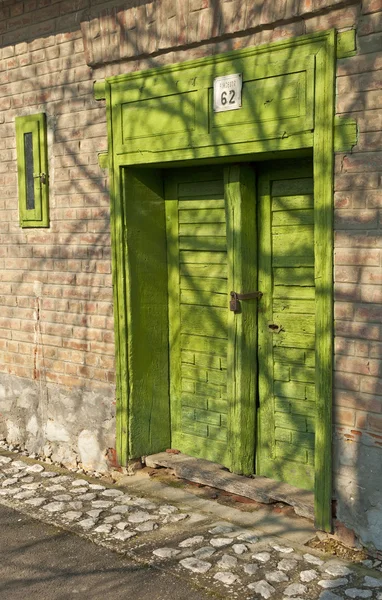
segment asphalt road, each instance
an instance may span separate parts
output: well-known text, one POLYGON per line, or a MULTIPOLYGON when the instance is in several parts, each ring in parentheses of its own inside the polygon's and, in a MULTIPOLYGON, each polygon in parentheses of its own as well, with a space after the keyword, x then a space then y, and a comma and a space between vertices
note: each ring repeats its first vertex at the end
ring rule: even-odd
POLYGON ((0 505, 0 600, 65 600, 69 598, 79 598, 89 600, 131 600, 211 600, 211 596, 193 587, 189 580, 181 579, 164 571, 137 564, 126 558, 75 535, 33 519, 0 505))

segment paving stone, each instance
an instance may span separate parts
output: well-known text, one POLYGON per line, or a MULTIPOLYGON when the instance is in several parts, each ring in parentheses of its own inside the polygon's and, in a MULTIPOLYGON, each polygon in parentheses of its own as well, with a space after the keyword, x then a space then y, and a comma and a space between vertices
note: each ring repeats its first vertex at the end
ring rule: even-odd
POLYGON ((244 571, 249 575, 253 575, 258 571, 259 567, 258 565, 253 563, 249 563, 244 566, 244 571))
POLYGON ((233 544, 232 548, 235 553, 239 555, 243 554, 249 550, 245 544, 233 544))
POLYGON ((45 470, 43 466, 39 464, 35 464, 33 465, 27 466, 25 470, 29 473, 40 473, 44 471, 45 470))
POLYGON ((36 491, 34 490, 27 490, 18 493, 13 496, 14 499, 19 500, 25 500, 31 498, 36 495, 36 491))
POLYGON ((277 551, 279 552, 288 554, 294 551, 294 549, 289 547, 282 546, 275 544, 272 547, 277 551))
POLYGON ((235 557, 227 554, 223 554, 223 555, 219 561, 218 560, 217 566, 221 569, 231 569, 236 567, 239 560, 235 557))
POLYGON ((293 559, 282 559, 277 565, 277 569, 284 571, 289 571, 297 567, 297 560, 293 559))
POLYGON ((268 582, 273 583, 279 583, 289 581, 289 577, 282 571, 276 570, 265 574, 265 577, 268 582))
POLYGON ((158 548, 153 551, 153 554, 161 558, 173 558, 182 552, 181 551, 181 550, 176 549, 167 547, 161 547, 163 548, 158 548))
POLYGON ((131 531, 118 531, 117 533, 113 534, 113 538, 120 541, 125 541, 137 535, 135 532, 131 531))
POLYGON ((337 578, 339 579, 328 580, 330 579, 322 580, 318 581, 318 585, 323 588, 328 589, 335 588, 348 584, 348 579, 344 578, 337 578))
POLYGON ((89 492, 89 488, 85 487, 79 487, 77 488, 72 488, 71 491, 72 494, 79 495, 84 494, 89 492))
POLYGON ((271 557, 270 553, 268 552, 257 552, 259 553, 252 554, 252 558, 262 563, 265 563, 269 561, 271 557))
POLYGON ((196 573, 205 573, 212 567, 211 563, 199 559, 194 557, 189 557, 180 561, 180 563, 183 567, 196 573))
POLYGON ((196 558, 200 559, 209 558, 217 551, 210 547, 206 546, 201 548, 194 551, 193 554, 196 558))
POLYGON ((159 510, 159 514, 164 515, 170 514, 178 512, 178 508, 172 505, 162 505, 159 510))
POLYGON ((72 477, 71 477, 67 475, 58 475, 55 481, 58 483, 65 483, 72 480, 72 477))
POLYGON ((382 589, 382 578, 380 579, 375 578, 370 576, 365 576, 364 579, 364 586, 368 587, 377 588, 381 587, 382 589))
POLYGON ((72 496, 68 494, 63 494, 55 496, 52 498, 56 501, 67 502, 72 500, 72 496))
POLYGON ((121 520, 119 519, 121 518, 120 515, 112 515, 105 517, 104 520, 105 523, 116 523, 121 520))
POLYGON ((62 502, 53 502, 46 504, 43 508, 49 512, 53 513, 60 512, 64 511, 66 507, 64 503, 62 502))
POLYGON ((143 523, 142 523, 135 527, 135 531, 142 532, 146 532, 151 531, 155 529, 158 529, 158 524, 153 521, 148 521, 143 523))
POLYGON ((300 578, 302 582, 307 583, 308 583, 314 580, 318 577, 318 575, 317 571, 313 570, 305 570, 300 572, 300 578))
POLYGON ((82 510, 83 506, 82 502, 78 501, 72 501, 70 502, 69 503, 69 507, 73 509, 74 510, 82 510))
POLYGON ((105 486, 98 484, 87 484, 89 485, 89 489, 96 491, 102 491, 106 489, 105 486))
POLYGON ((2 487, 8 487, 16 484, 17 482, 18 484, 18 479, 16 478, 7 478, 9 479, 5 479, 2 483, 2 487))
POLYGON ((101 496, 106 497, 114 498, 120 496, 124 496, 124 492, 120 490, 114 489, 105 489, 105 490, 101 492, 101 496))
POLYGON ((94 508, 106 509, 111 507, 113 506, 113 502, 104 500, 95 500, 91 502, 91 503, 94 508))
POLYGON ((120 506, 115 506, 111 508, 111 512, 113 513, 124 514, 128 512, 130 510, 128 506, 124 505, 118 505, 120 506))
POLYGON ((13 461, 12 464, 13 466, 19 469, 26 469, 27 465, 27 464, 21 461, 17 460, 15 461, 13 461))
POLYGON ((377 600, 382 600, 382 593, 378 593, 377 598, 377 600))
POLYGON ((259 540, 259 536, 256 535, 250 532, 244 532, 237 536, 237 540, 242 541, 244 541, 248 543, 253 544, 257 543, 259 540))
POLYGON ((204 540, 204 536, 198 535, 200 536, 194 536, 186 539, 179 543, 178 546, 182 548, 186 548, 201 544, 204 540))
POLYGON ((90 518, 86 518, 88 519, 83 519, 83 520, 78 522, 78 525, 84 529, 87 530, 89 530, 95 526, 96 524, 94 520, 90 518))
POLYGON ((174 523, 184 520, 190 516, 187 514, 169 514, 171 515, 167 515, 163 521, 163 522, 174 523))
POLYGON ((149 520, 153 517, 150 514, 144 511, 137 511, 137 512, 130 514, 128 518, 128 521, 132 523, 141 523, 149 520))
POLYGON ((290 585, 283 591, 284 595, 290 597, 295 596, 301 594, 304 596, 307 592, 307 587, 302 584, 296 583, 290 585))
POLYGON ((208 530, 210 534, 217 535, 223 535, 231 532, 234 531, 234 527, 233 527, 229 525, 218 525, 208 530))
POLYGON ((35 481, 33 476, 29 476, 24 473, 21 475, 23 475, 22 480, 22 484, 29 484, 35 481))
POLYGON ((93 519, 97 520, 102 512, 103 512, 102 509, 94 509, 87 511, 86 514, 93 519))
POLYGON ((104 523, 104 524, 97 526, 94 530, 94 532, 99 533, 109 534, 112 530, 112 524, 104 523))
POLYGON ((319 600, 342 600, 341 597, 330 591, 326 590, 322 592, 321 591, 319 598, 319 600))
POLYGON ((302 555, 306 562, 319 566, 323 565, 324 563, 325 562, 318 557, 317 557, 308 553, 302 555))
POLYGON ((346 590, 345 591, 345 595, 349 597, 354 599, 361 598, 369 598, 373 595, 371 590, 364 590, 356 588, 350 588, 346 590))
POLYGON ((97 498, 97 494, 94 492, 88 492, 77 496, 78 501, 79 500, 82 501, 89 502, 96 499, 97 498))
POLYGON ((77 520, 80 519, 83 513, 78 511, 69 511, 65 513, 61 516, 67 521, 72 522, 77 520))
POLYGON ((58 474, 52 471, 46 471, 39 474, 40 477, 49 479, 50 478, 54 478, 58 477, 58 474))
POLYGON ((8 487, 4 489, 0 490, 2 493, 1 495, 7 496, 12 495, 14 495, 22 491, 22 488, 17 486, 13 487, 8 487))
POLYGON ((214 575, 214 579, 218 580, 219 581, 225 585, 231 585, 238 581, 238 577, 234 574, 230 572, 218 572, 214 575))
POLYGON ((276 591, 274 587, 271 585, 265 580, 261 580, 259 581, 254 583, 250 583, 247 587, 255 592, 255 593, 260 595, 266 600, 271 597, 272 594, 276 591))
POLYGON ((35 507, 39 507, 43 505, 46 501, 46 498, 42 497, 39 497, 35 498, 27 499, 25 502, 25 504, 35 507))
POLYGON ((76 479, 70 484, 74 487, 87 487, 89 486, 89 482, 87 480, 83 479, 76 479))
POLYGON ((24 483, 20 486, 24 489, 29 490, 37 490, 42 485, 38 482, 35 482, 31 483, 24 483))
POLYGON ((121 521, 117 523, 116 524, 116 528, 121 531, 123 531, 128 527, 128 523, 124 522, 125 521, 121 521))
POLYGON ((218 537, 220 538, 213 538, 210 540, 210 544, 214 547, 219 548, 232 544, 233 540, 232 538, 218 537))
POLYGON ((0 456, 0 465, 9 464, 12 460, 12 458, 4 456, 0 456))
POLYGON ((66 490, 66 488, 60 484, 52 484, 54 485, 47 486, 44 490, 50 493, 65 492, 66 490))
POLYGON ((324 569, 325 573, 326 573, 330 575, 340 577, 350 575, 354 572, 353 571, 344 565, 338 564, 331 564, 324 569))

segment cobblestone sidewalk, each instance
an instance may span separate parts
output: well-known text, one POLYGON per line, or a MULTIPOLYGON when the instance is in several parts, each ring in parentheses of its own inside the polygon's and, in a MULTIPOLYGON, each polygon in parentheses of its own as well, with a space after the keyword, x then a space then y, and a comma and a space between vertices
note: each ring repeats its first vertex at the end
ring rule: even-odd
POLYGON ((154 498, 128 491, 128 486, 121 489, 106 486, 72 474, 61 474, 41 464, 22 459, 18 456, 0 455, 0 503, 91 539, 96 543, 126 554, 135 559, 192 579, 217 597, 248 599, 298 600, 303 599, 337 600, 351 598, 365 598, 373 600, 382 600, 382 566, 380 561, 368 561, 362 565, 351 565, 278 538, 267 535, 262 532, 225 522, 219 522, 207 515, 172 504, 161 502, 154 498))

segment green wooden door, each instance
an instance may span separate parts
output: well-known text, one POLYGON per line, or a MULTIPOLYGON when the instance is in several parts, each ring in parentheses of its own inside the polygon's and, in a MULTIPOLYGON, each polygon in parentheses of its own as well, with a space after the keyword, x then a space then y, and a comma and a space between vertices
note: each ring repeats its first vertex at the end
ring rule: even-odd
POLYGON ((264 294, 259 306, 258 324, 259 396, 257 449, 257 473, 274 479, 281 480, 305 489, 314 489, 314 437, 316 417, 315 396, 315 281, 314 248, 314 205, 312 167, 307 163, 287 169, 272 168, 260 175, 258 190, 259 216, 259 288, 264 294))
POLYGON ((167 176, 165 182, 166 212, 169 280, 170 376, 171 429, 172 447, 186 453, 220 463, 227 464, 227 321, 227 253, 223 169, 204 169, 176 170, 167 176))
POLYGON ((307 489, 314 488, 315 366, 314 210, 312 168, 306 161, 296 161, 288 169, 265 163, 257 167, 257 191, 252 168, 248 166, 203 169, 175 170, 166 177, 165 186, 169 279, 170 363, 170 387, 172 446, 188 454, 223 464, 238 472, 259 474, 307 489), (242 301, 240 314, 229 312, 229 293, 232 287, 239 292, 263 291, 261 300, 242 301), (256 227, 256 202, 258 206, 256 227))

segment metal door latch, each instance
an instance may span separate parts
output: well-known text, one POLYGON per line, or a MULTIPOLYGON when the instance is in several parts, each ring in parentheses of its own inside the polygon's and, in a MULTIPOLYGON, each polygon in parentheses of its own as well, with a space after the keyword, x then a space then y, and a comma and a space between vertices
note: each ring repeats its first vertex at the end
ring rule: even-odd
POLYGON ((239 293, 232 291, 230 293, 231 300, 230 301, 230 311, 236 313, 240 312, 240 300, 260 299, 264 294, 260 291, 251 292, 245 293, 239 293))

